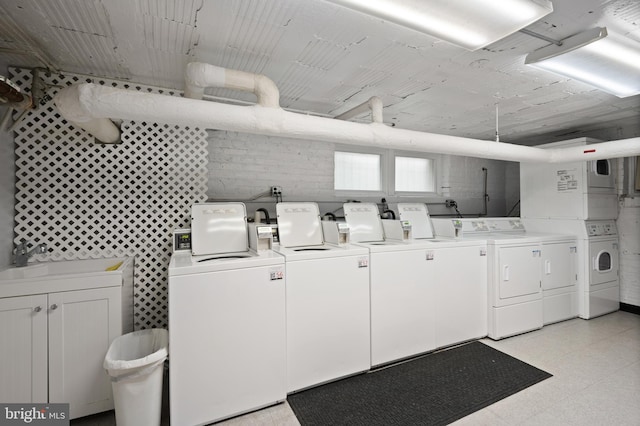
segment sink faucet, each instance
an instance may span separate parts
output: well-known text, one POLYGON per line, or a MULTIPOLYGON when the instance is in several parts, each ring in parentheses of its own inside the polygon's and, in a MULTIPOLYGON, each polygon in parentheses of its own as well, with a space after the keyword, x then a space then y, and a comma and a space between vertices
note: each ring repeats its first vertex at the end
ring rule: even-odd
POLYGON ((47 252, 47 245, 43 243, 37 245, 30 250, 28 250, 28 247, 33 245, 29 241, 22 239, 20 243, 16 247, 13 252, 13 263, 18 267, 26 266, 29 258, 35 254, 43 254, 47 252))

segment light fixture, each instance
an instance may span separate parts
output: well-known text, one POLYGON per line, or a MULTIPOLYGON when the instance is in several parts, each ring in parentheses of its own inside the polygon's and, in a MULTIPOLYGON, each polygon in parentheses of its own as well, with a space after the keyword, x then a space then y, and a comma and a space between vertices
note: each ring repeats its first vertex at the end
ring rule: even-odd
POLYGON ((526 56, 525 64, 580 81, 621 98, 640 94, 640 43, 625 38, 608 35, 606 28, 598 27, 577 34, 561 41, 561 46, 550 45, 533 52, 526 56))
POLYGON ((329 0, 329 1, 427 34, 473 51, 493 43, 521 29, 552 12, 553 8, 551 1, 547 0, 329 0))

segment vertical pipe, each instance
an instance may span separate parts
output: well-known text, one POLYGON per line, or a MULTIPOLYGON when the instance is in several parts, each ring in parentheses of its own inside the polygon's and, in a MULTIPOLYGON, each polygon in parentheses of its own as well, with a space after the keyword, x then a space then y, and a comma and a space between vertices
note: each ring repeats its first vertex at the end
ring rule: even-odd
POLYGON ((483 191, 484 189, 483 200, 483 205, 484 203, 483 212, 482 216, 487 216, 488 214, 488 203, 489 199, 488 188, 488 169, 484 167, 482 167, 482 169, 484 176, 483 191))

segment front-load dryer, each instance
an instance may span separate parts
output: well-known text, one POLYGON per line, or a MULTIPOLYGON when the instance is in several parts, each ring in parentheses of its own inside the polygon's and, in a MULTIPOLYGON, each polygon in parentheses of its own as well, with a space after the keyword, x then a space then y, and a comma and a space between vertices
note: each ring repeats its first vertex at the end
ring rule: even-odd
POLYGON ((487 222, 482 218, 473 219, 469 218, 433 218, 433 224, 438 236, 460 239, 487 240, 488 257, 488 336, 495 340, 541 328, 543 324, 543 315, 541 281, 541 242, 535 238, 528 238, 524 235, 492 232, 487 222))
POLYGON ((192 238, 199 255, 185 250, 174 252, 169 264, 169 339, 171 367, 169 371, 170 407, 171 424, 196 425, 211 423, 286 400, 285 280, 284 258, 272 251, 255 252, 248 249, 248 240, 245 209, 243 203, 207 203, 193 206, 192 238))
POLYGON ((541 281, 543 308, 543 324, 545 325, 573 318, 578 317, 577 266, 578 252, 576 235, 550 233, 544 232, 531 232, 525 228, 525 224, 520 218, 506 217, 498 218, 484 218, 493 234, 520 235, 532 239, 537 239, 541 245, 541 257, 540 261, 541 271, 541 281))
POLYGON ((619 257, 618 236, 615 220, 587 220, 539 219, 524 219, 528 229, 547 232, 565 232, 575 234, 577 238, 577 278, 578 316, 584 319, 589 319, 616 311, 620 308, 620 292, 618 255, 619 257))
POLYGON ((368 370, 370 366, 369 267, 369 255, 367 249, 350 244, 336 245, 325 243, 317 204, 306 202, 283 202, 276 205, 279 235, 279 244, 274 246, 274 250, 284 256, 287 276, 286 291, 287 391, 292 392, 368 370))

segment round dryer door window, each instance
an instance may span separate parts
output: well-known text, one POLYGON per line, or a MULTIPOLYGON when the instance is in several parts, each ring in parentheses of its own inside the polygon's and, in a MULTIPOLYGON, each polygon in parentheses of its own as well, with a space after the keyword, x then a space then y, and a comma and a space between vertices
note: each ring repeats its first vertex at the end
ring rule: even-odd
POLYGON ((591 271, 590 274, 590 284, 595 285, 615 281, 618 279, 618 260, 617 243, 612 241, 590 242, 591 271))

